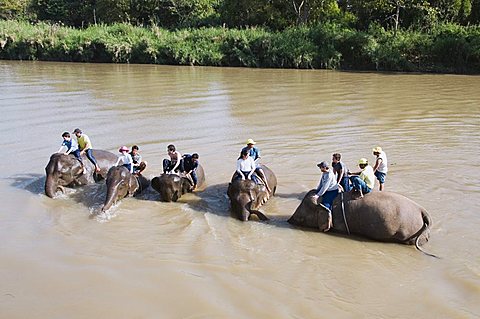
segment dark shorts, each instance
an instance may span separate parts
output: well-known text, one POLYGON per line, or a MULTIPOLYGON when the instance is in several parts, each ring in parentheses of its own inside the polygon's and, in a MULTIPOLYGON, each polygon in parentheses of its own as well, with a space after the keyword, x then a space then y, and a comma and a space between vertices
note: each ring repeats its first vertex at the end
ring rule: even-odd
POLYGON ((376 171, 375 173, 374 173, 377 178, 377 180, 378 180, 380 184, 384 184, 385 182, 386 177, 386 173, 384 173, 376 171))

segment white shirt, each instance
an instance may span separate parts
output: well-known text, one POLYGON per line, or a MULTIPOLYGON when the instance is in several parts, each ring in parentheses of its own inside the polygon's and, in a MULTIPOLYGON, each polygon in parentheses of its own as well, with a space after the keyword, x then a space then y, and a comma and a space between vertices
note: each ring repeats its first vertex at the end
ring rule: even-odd
POLYGON ((325 192, 329 191, 338 190, 338 184, 335 175, 332 171, 328 170, 322 174, 319 184, 317 188, 317 195, 320 196, 324 195, 325 192))
POLYGON ((117 162, 115 166, 118 166, 122 161, 122 165, 132 164, 131 165, 130 173, 131 172, 133 172, 133 161, 131 156, 129 153, 125 153, 118 157, 118 158, 117 162))
POLYGON ((237 171, 249 172, 255 169, 256 167, 255 161, 254 161, 252 157, 249 156, 248 158, 244 160, 245 159, 241 158, 237 160, 237 171))
POLYGON ((385 152, 383 151, 378 155, 377 159, 381 159, 382 160, 380 164, 377 169, 377 171, 382 173, 386 173, 388 172, 387 161, 387 157, 385 152))

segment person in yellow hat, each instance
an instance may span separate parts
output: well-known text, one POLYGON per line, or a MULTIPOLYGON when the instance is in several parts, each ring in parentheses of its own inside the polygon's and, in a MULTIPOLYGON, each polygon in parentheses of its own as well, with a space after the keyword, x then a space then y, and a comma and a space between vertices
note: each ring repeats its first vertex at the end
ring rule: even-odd
POLYGON ((380 146, 378 146, 372 149, 373 153, 376 157, 376 161, 374 167, 373 166, 374 173, 376 177, 379 182, 379 190, 382 191, 384 190, 384 186, 388 169, 388 165, 386 153, 384 152, 380 146))
POLYGON ((360 167, 361 171, 354 173, 349 173, 352 184, 352 189, 359 192, 361 197, 363 198, 364 194, 370 193, 374 189, 375 177, 373 169, 368 163, 368 160, 365 158, 361 158, 358 162, 358 166, 360 167))
POLYGON ((256 173, 263 182, 267 188, 268 192, 271 192, 271 190, 266 179, 264 172, 259 161, 261 157, 260 154, 260 150, 256 147, 255 146, 256 142, 252 139, 250 138, 246 141, 246 145, 241 151, 241 155, 243 151, 247 151, 248 152, 250 157, 254 160, 256 167, 255 171, 256 173))

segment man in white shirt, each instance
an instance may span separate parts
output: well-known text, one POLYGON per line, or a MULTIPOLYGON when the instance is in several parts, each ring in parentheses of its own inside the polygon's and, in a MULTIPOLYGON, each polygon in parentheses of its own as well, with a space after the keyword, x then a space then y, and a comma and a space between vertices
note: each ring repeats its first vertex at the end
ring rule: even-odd
POLYGON ((380 146, 376 146, 378 147, 373 148, 373 153, 376 157, 376 161, 374 167, 373 166, 374 173, 376 177, 379 182, 379 190, 382 191, 384 190, 384 186, 387 173, 388 172, 387 159, 386 153, 384 152, 380 146))

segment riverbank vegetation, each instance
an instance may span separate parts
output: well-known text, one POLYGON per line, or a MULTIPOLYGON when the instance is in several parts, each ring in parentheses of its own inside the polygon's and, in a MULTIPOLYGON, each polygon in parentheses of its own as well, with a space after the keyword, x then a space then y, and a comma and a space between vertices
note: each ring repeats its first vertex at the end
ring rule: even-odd
POLYGON ((233 66, 283 68, 327 68, 331 69, 475 73, 480 73, 480 0, 403 1, 399 0, 347 1, 321 0, 273 0, 267 1, 255 0, 143 0, 105 0, 87 1, 57 0, 0 0, 0 59, 7 59, 92 62, 147 63, 182 65, 233 66))

